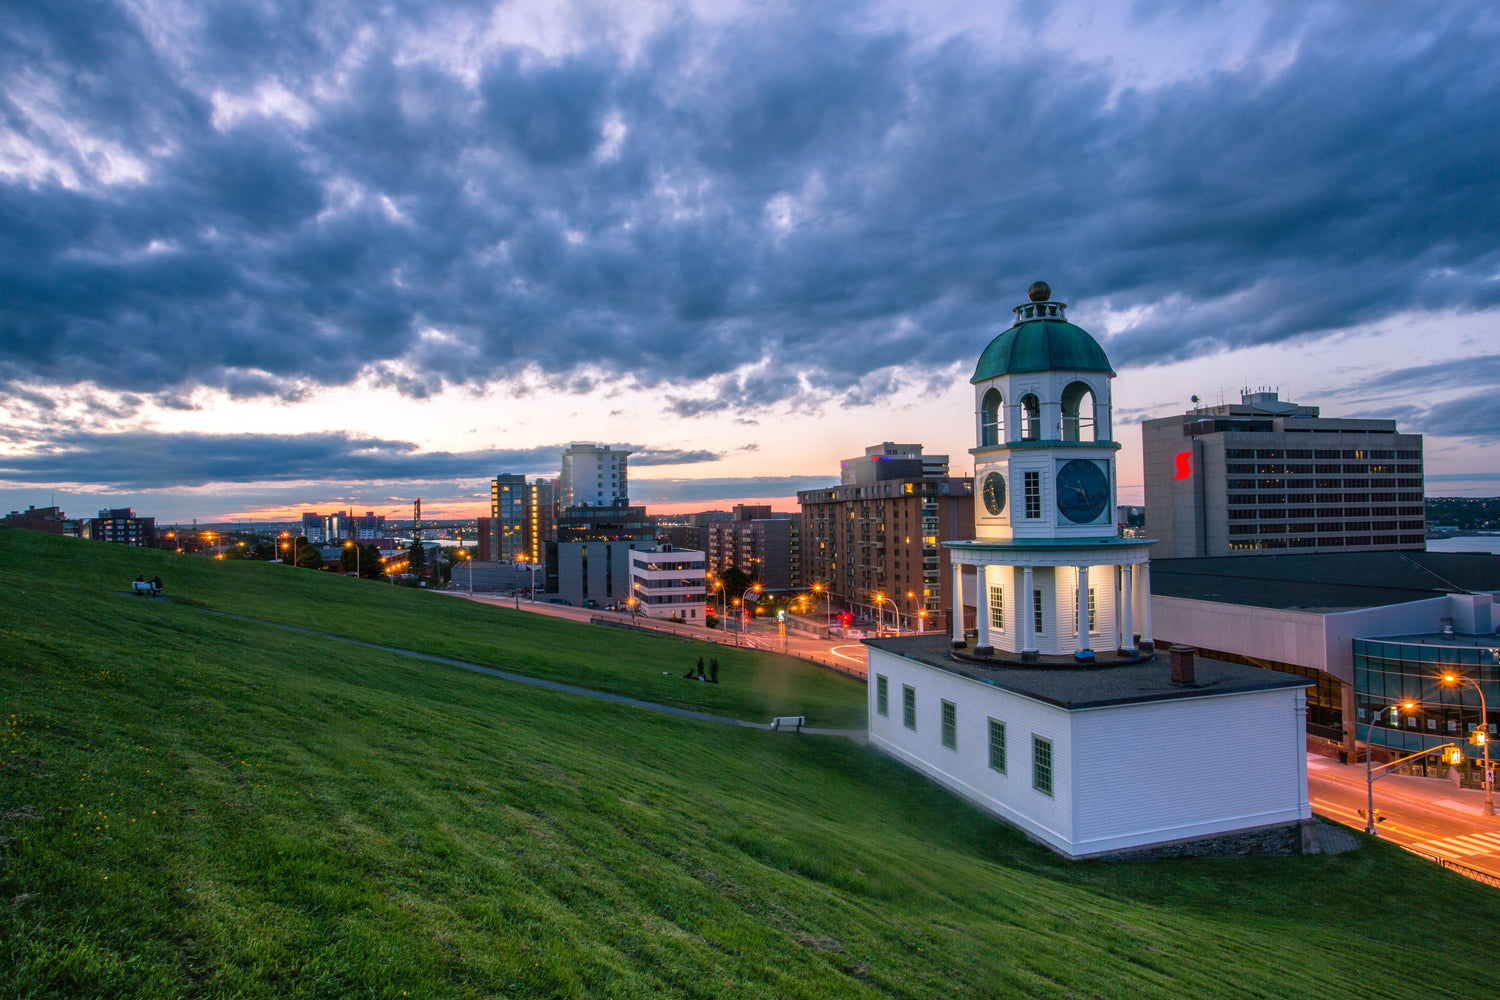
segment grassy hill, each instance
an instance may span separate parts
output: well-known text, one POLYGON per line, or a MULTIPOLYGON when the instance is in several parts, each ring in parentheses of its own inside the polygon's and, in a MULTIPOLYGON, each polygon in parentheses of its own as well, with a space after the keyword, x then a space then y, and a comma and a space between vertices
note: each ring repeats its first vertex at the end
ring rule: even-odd
POLYGON ((259 622, 274 622, 747 719, 804 710, 825 725, 860 724, 864 692, 852 682, 778 657, 578 625, 435 595, 266 564, 231 564, 0 530, 0 990, 5 996, 466 997, 1379 997, 1496 995, 1485 927, 1500 919, 1500 895, 1379 842, 1337 857, 1068 864, 854 742, 706 724, 532 687, 259 622), (704 649, 719 657, 725 682, 716 688, 676 678, 704 649), (169 590, 164 602, 128 596, 128 580, 160 572, 169 590))

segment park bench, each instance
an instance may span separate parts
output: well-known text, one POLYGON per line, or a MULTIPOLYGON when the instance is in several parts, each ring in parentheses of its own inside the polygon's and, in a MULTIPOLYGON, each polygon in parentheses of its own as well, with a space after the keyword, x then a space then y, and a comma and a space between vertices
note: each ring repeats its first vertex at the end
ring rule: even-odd
POLYGON ((805 717, 801 716, 790 716, 786 717, 774 717, 771 723, 772 730, 779 730, 785 728, 794 728, 798 733, 805 722, 805 717))
POLYGON ((136 580, 132 582, 132 589, 136 594, 147 595, 159 595, 163 590, 157 581, 136 580))

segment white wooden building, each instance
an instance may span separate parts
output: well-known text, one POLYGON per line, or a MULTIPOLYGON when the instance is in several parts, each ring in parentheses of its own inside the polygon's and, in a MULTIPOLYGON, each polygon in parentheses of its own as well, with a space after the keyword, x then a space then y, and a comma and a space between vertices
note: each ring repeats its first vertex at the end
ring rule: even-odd
POLYGON ((1235 833, 1296 825, 1311 818, 1307 789, 1304 728, 1306 678, 1226 662, 1196 659, 1193 684, 1173 684, 1166 656, 1125 666, 1088 667, 981 664, 955 659, 941 635, 869 640, 869 739, 875 746, 1069 858, 1083 858, 1235 833))
POLYGON ((1117 537, 1115 455, 1111 414, 1112 369, 1104 352, 1088 333, 1071 323, 1045 283, 1035 283, 1010 326, 986 347, 970 380, 975 392, 975 539, 949 542, 956 596, 966 567, 975 574, 976 633, 972 642, 962 629, 961 597, 955 597, 953 635, 869 641, 871 743, 1073 859, 1213 838, 1228 851, 1234 838, 1282 837, 1309 820, 1304 737, 1307 678, 1220 661, 1193 662, 1191 647, 1175 648, 1176 670, 1156 654, 1152 634, 1148 540, 1117 537))

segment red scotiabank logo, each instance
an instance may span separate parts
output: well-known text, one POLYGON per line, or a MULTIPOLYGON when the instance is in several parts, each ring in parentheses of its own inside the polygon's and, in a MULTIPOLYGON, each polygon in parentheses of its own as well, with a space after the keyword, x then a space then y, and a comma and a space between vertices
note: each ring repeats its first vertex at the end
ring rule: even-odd
POLYGON ((1180 480, 1189 478, 1191 474, 1191 467, 1190 463, 1191 453, 1186 451, 1177 454, 1175 458, 1176 464, 1176 470, 1175 479, 1180 480))

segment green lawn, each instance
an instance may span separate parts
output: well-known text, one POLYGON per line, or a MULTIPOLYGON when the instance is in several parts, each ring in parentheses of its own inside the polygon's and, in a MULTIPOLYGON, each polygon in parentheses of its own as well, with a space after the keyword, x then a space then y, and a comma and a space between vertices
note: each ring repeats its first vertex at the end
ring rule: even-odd
POLYGON ((385 586, 273 566, 231 565, 0 530, 0 689, 5 691, 0 763, 0 995, 20 997, 875 997, 1494 997, 1486 926, 1500 918, 1500 895, 1379 842, 1337 857, 1068 864, 854 742, 698 723, 206 613, 205 606, 650 698, 668 691, 685 706, 762 719, 789 698, 818 700, 829 719, 856 719, 864 704, 860 686, 777 658, 718 650, 726 675, 777 682, 783 693, 654 680, 651 671, 697 658, 696 645, 556 621, 385 586), (162 572, 174 601, 156 602, 120 594, 137 572, 162 572))

